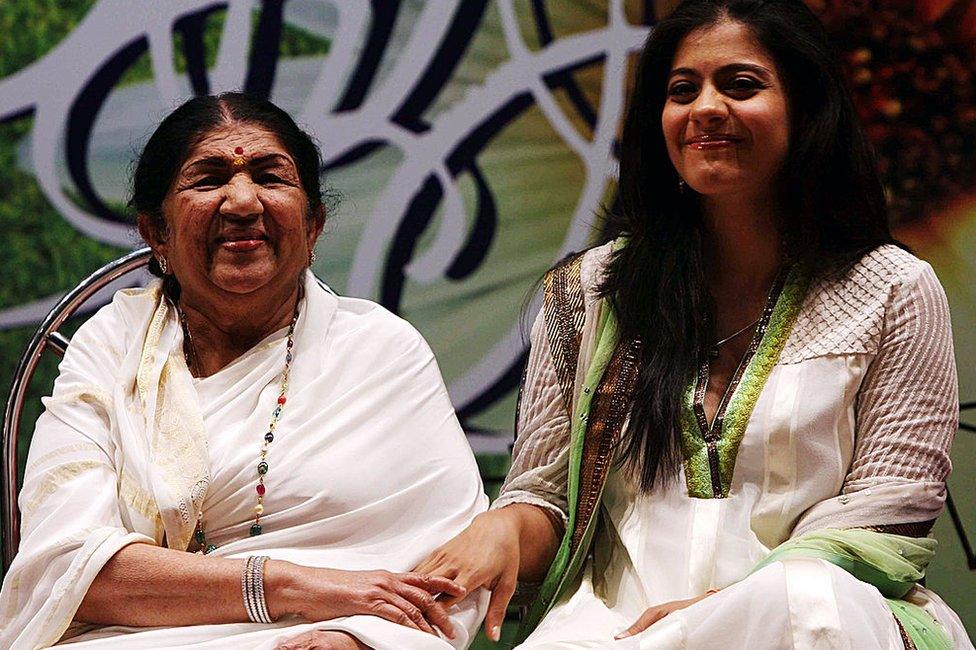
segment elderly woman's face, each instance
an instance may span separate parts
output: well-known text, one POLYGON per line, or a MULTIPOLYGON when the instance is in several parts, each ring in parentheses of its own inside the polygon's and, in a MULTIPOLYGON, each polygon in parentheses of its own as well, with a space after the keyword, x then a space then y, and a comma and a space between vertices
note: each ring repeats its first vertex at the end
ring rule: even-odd
POLYGON ((667 96, 662 114, 662 127, 670 158, 680 176, 698 193, 711 197, 730 196, 753 197, 771 192, 787 154, 790 134, 787 96, 773 59, 755 40, 748 29, 739 22, 726 21, 692 32, 683 40, 676 53, 667 83, 667 96))
POLYGON ((163 211, 168 231, 157 249, 164 255, 185 292, 201 295, 213 294, 215 289, 238 294, 248 293, 272 285, 283 287, 294 283, 307 262, 309 253, 322 226, 321 217, 309 218, 306 194, 301 184, 296 163, 273 134, 256 125, 232 123, 212 131, 193 148, 179 170, 163 203, 163 211))

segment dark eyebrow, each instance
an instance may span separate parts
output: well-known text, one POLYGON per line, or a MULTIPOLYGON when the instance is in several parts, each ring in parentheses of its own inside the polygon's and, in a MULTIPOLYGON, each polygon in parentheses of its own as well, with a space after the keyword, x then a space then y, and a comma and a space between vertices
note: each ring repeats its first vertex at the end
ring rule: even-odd
MULTIPOLYGON (((772 76, 772 72, 764 66, 748 63, 734 63, 720 67, 717 72, 718 75, 728 75, 736 72, 747 71, 768 79, 772 76)), ((698 72, 690 68, 683 67, 673 69, 670 73, 668 78, 678 75, 685 75, 695 77, 702 76, 698 72)))
POLYGON ((699 76, 697 72, 689 68, 674 68, 669 74, 669 79, 675 76, 681 75, 692 76, 699 76))
MULTIPOLYGON (((218 169, 224 169, 232 164, 232 160, 226 157, 218 155, 212 155, 194 161, 187 166, 184 171, 188 173, 195 171, 199 168, 203 170, 218 169)), ((291 164, 291 159, 284 155, 279 153, 270 153, 250 159, 249 166, 258 166, 265 165, 269 163, 278 163, 291 164)))
POLYGON ((184 171, 189 172, 198 167, 205 168, 221 168, 226 167, 228 162, 224 157, 218 156, 210 156, 194 161, 185 167, 184 171))
POLYGON ((292 160, 288 157, 279 153, 272 153, 260 156, 251 159, 250 164, 253 165, 263 165, 267 163, 279 163, 292 164, 292 160))

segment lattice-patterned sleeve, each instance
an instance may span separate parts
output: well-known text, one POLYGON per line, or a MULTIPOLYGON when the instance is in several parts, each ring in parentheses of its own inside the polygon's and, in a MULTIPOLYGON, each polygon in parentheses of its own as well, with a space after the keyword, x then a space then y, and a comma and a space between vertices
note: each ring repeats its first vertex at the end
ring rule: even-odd
POLYGON ((922 262, 917 277, 897 286, 885 316, 885 326, 878 352, 868 369, 857 397, 856 408, 856 443, 853 461, 843 489, 846 494, 893 483, 943 484, 950 470, 949 449, 958 424, 958 390, 949 311, 945 294, 931 267, 922 262))
POLYGON ((914 259, 910 267, 901 269, 902 280, 894 285, 887 301, 877 353, 868 366, 855 400, 855 446, 852 461, 840 494, 817 504, 803 515, 793 532, 793 537, 822 528, 861 528, 912 536, 926 535, 945 504, 945 479, 950 471, 949 449, 958 424, 958 390, 948 305, 944 292, 929 264, 914 259))
POLYGON ((929 264, 913 259, 910 267, 900 269, 901 281, 895 284, 886 303, 877 352, 866 371, 855 400, 855 446, 852 460, 840 494, 817 504, 801 516, 792 536, 823 528, 864 528, 901 535, 925 536, 943 508, 946 496, 945 481, 950 470, 949 449, 958 424, 958 391, 949 312, 946 296, 929 264))
POLYGON ((512 467, 501 489, 500 496, 491 506, 494 510, 514 503, 527 503, 541 507, 565 524, 567 517, 567 480, 570 433, 570 415, 567 410, 550 351, 544 320, 544 313, 540 313, 532 328, 530 353, 522 386, 517 426, 519 434, 514 447, 512 467))
POLYGON ((949 449, 958 424, 958 389, 948 305, 943 290, 930 266, 924 263, 915 281, 898 286, 885 318, 885 329, 878 353, 868 369, 857 398, 856 411, 857 438, 854 459, 844 486, 845 493, 888 482, 920 481, 925 482, 944 482, 950 470, 949 449))

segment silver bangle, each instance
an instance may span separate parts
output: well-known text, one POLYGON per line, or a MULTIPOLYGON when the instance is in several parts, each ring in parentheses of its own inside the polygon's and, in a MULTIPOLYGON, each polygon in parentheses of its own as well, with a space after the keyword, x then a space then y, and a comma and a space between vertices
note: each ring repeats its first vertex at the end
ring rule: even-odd
POLYGON ((272 623, 273 621, 269 615, 264 590, 264 564, 270 558, 267 556, 247 556, 241 578, 243 600, 249 620, 256 623, 272 623))

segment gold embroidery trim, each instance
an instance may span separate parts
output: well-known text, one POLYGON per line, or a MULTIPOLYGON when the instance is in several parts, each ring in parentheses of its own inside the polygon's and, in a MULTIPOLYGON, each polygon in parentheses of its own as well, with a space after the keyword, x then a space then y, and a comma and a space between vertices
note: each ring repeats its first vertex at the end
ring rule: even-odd
POLYGON ((32 469, 43 466, 44 462, 60 457, 69 455, 77 452, 92 451, 101 454, 103 449, 93 442, 87 441, 64 446, 49 452, 34 460, 28 468, 32 469))
POLYGON ((167 542, 171 548, 185 549, 189 542, 210 481, 205 433, 201 413, 194 408, 195 401, 182 353, 174 350, 165 363, 160 374, 154 417, 155 423, 151 447, 156 466, 155 470, 161 472, 164 477, 179 513, 180 528, 167 542))
POLYGON ((123 470, 119 482, 119 499, 132 510, 149 521, 153 522, 160 519, 160 514, 154 497, 135 480, 128 471, 123 470))
POLYGON ((101 461, 89 460, 66 463, 46 471, 39 485, 23 508, 23 518, 26 520, 31 518, 39 507, 64 484, 89 471, 99 468, 105 468, 112 469, 110 465, 101 461))
POLYGON ((598 501, 609 472, 612 462, 614 447, 619 438, 630 409, 636 383, 640 345, 635 340, 618 344, 605 373, 595 392, 583 445, 580 475, 581 492, 570 549, 570 557, 579 548, 588 525, 598 506, 598 501))
POLYGON ((927 537, 934 525, 935 519, 925 521, 908 523, 874 525, 859 527, 863 529, 881 533, 899 535, 908 537, 921 538, 927 537))
POLYGON ((143 347, 139 367, 137 373, 137 383, 138 391, 143 408, 145 408, 150 388, 151 379, 155 369, 155 355, 168 315, 168 305, 166 299, 162 297, 161 291, 157 287, 152 293, 153 297, 158 303, 150 322, 143 347))
POLYGON ((904 646, 905 650, 917 650, 917 648, 899 619, 893 615, 895 621, 897 625, 900 636, 904 646))
POLYGON ((571 414, 573 410, 573 391, 577 368, 585 316, 581 270, 583 254, 581 253, 562 262, 545 275, 543 309, 545 327, 551 355, 567 412, 571 414))

